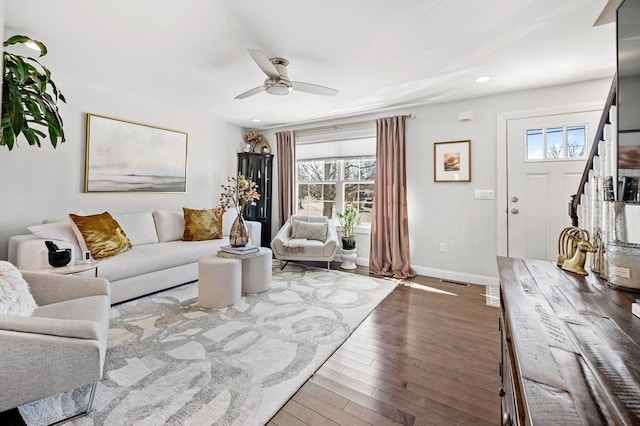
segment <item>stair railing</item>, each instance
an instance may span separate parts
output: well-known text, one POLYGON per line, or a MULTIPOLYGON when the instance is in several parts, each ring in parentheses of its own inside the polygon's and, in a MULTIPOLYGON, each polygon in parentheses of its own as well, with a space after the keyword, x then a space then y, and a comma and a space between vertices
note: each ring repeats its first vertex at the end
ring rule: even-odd
POLYGON ((615 74, 611 85, 593 141, 576 194, 572 196, 569 205, 569 214, 571 218, 573 226, 578 226, 578 216, 577 212, 581 197, 584 192, 586 183, 588 182, 590 170, 594 167, 594 157, 598 154, 599 142, 604 140, 604 129, 605 125, 610 124, 609 117, 611 107, 616 104, 617 84, 617 77, 615 74))

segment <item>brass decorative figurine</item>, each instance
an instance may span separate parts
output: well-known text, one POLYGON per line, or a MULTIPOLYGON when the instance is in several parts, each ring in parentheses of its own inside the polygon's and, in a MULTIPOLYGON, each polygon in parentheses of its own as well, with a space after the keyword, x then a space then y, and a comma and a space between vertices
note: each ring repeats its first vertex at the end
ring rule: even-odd
POLYGON ((584 267, 586 259, 586 252, 596 252, 596 250, 587 239, 578 241, 576 249, 573 257, 564 261, 561 267, 563 270, 585 276, 588 274, 584 267))
POLYGON ((590 241, 589 231, 573 226, 563 229, 559 235, 558 244, 558 251, 559 255, 557 261, 557 266, 562 267, 564 261, 573 257, 576 251, 579 241, 590 241))

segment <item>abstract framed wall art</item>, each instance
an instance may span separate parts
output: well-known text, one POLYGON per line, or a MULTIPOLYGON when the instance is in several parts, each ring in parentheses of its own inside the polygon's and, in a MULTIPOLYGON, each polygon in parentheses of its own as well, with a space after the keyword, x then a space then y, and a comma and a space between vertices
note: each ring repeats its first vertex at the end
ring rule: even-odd
POLYGON ((460 140, 462 141, 440 142, 434 143, 434 182, 471 182, 471 152, 470 150, 471 140, 460 140))
POLYGON ((86 136, 85 192, 156 192, 175 193, 186 192, 187 143, 188 133, 87 113, 86 136))

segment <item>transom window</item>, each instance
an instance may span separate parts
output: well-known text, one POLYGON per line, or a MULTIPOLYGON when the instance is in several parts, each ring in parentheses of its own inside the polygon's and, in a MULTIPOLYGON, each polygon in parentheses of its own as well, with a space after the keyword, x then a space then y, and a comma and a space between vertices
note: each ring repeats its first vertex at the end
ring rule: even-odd
POLYGON ((573 125, 561 127, 530 129, 526 130, 526 144, 527 161, 544 161, 584 159, 586 156, 586 125, 573 125))
POLYGON ((375 156, 364 156, 356 158, 312 159, 300 160, 297 163, 298 174, 297 178, 298 190, 297 210, 298 214, 323 215, 329 218, 335 218, 335 211, 344 211, 347 204, 351 204, 359 211, 363 225, 371 222, 373 202, 373 194, 376 163, 375 156))

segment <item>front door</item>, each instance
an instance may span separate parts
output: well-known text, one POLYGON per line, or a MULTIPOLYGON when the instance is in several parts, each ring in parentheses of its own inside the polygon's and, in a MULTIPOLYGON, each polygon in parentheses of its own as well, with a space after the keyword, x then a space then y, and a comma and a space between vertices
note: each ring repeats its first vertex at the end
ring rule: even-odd
POLYGON ((589 111, 585 112, 548 115, 507 120, 507 252, 509 257, 515 257, 545 260, 557 260, 557 240, 562 229, 571 225, 568 209, 569 198, 576 192, 585 164, 586 159, 600 118, 600 111, 589 111))

